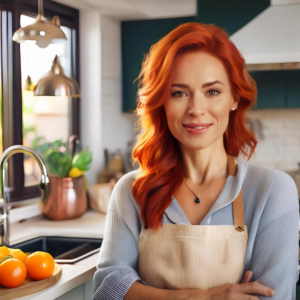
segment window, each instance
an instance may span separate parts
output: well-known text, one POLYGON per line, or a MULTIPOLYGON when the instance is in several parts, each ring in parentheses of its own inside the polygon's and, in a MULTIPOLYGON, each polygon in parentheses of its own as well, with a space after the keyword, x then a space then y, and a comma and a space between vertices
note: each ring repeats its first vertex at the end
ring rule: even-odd
MULTIPOLYGON (((33 144, 39 139, 49 143, 59 139, 66 141, 71 134, 69 129, 70 113, 70 107, 72 98, 68 97, 37 97, 33 95, 33 88, 41 77, 50 70, 55 55, 57 55, 61 65, 65 72, 66 76, 71 76, 71 29, 62 25, 61 28, 69 41, 58 44, 51 44, 46 48, 43 49, 38 47, 33 43, 20 43, 21 65, 22 99, 23 105, 22 111, 23 125, 23 145, 33 149, 33 144)), ((34 159, 30 156, 24 155, 24 164, 25 186, 30 186, 39 184, 41 180, 41 173, 38 165, 34 159)), ((25 15, 21 15, 21 28, 33 23, 35 19, 25 15)))
MULTIPOLYGON (((33 149, 33 142, 39 138, 49 142, 59 139, 67 140, 70 135, 75 134, 79 135, 79 98, 61 97, 34 97, 32 87, 36 84, 40 77, 50 70, 53 59, 57 55, 66 75, 74 77, 79 83, 79 55, 78 50, 79 32, 79 11, 48 0, 44 0, 44 16, 51 19, 55 15, 59 16, 61 23, 61 27, 69 41, 59 44, 51 44, 46 48, 42 49, 31 43, 23 43, 19 44, 12 41, 12 34, 21 26, 23 27, 33 22, 37 14, 37 1, 29 0, 10 1, 0 0, 0 29, 1 33, 0 48, 0 58, 1 89, 0 96, 2 111, 0 111, 0 152, 12 145, 23 145, 33 149)), ((29 155, 17 154, 10 159, 9 168, 9 180, 6 195, 12 201, 17 201, 42 195, 39 186, 41 174, 38 165, 29 155)))

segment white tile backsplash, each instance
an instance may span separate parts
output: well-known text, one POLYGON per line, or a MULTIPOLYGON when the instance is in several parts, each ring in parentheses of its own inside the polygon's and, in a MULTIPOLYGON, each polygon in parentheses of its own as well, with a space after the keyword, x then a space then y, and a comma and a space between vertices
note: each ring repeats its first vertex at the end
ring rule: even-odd
MULTIPOLYGON (((300 161, 300 108, 296 108, 292 109, 263 109, 254 111, 248 111, 247 116, 249 120, 260 120, 262 127, 262 132, 265 138, 261 139, 257 133, 255 133, 258 143, 256 148, 252 156, 249 161, 265 166, 285 171, 291 171, 299 169, 298 164, 300 161)), ((240 153, 241 158, 245 159, 245 157, 240 153)))
MULTIPOLYGON (((101 52, 102 72, 101 85, 102 89, 101 94, 101 103, 102 113, 101 117, 102 131, 102 143, 103 149, 107 148, 110 152, 114 152, 119 148, 121 149, 122 155, 125 161, 125 168, 128 172, 127 149, 127 142, 134 140, 134 121, 132 113, 126 113, 122 112, 122 66, 121 43, 121 25, 120 21, 107 15, 103 14, 101 16, 101 52)), ((98 155, 102 156, 104 155, 101 151, 98 155)))

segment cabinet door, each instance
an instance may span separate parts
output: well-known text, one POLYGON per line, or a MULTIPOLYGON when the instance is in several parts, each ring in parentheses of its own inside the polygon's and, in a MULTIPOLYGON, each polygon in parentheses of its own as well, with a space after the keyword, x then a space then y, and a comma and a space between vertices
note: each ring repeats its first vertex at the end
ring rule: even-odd
POLYGON ((55 299, 60 300, 92 300, 93 294, 93 278, 73 289, 68 292, 57 298, 55 299))
POLYGON ((256 82, 258 91, 257 98, 257 109, 266 108, 286 108, 285 98, 286 99, 285 75, 286 77, 285 71, 254 71, 248 72, 253 78, 256 82))
POLYGON ((84 284, 81 284, 81 285, 60 296, 61 297, 56 298, 56 300, 84 300, 84 284))
POLYGON ((93 278, 87 281, 83 284, 84 300, 92 300, 93 296, 93 278))
POLYGON ((291 70, 287 71, 282 71, 286 72, 287 96, 287 108, 300 108, 300 70, 291 70))

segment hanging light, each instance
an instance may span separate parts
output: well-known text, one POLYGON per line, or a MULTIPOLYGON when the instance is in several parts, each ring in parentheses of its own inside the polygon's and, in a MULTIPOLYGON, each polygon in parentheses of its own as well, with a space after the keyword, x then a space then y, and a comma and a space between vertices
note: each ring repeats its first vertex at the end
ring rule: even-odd
POLYGON ((67 77, 64 73, 63 69, 60 64, 57 55, 55 57, 50 71, 41 77, 34 89, 34 96, 62 96, 79 97, 81 96, 79 87, 77 82, 72 78, 67 77))
POLYGON ((45 48, 51 43, 59 43, 67 39, 64 33, 60 28, 60 21, 58 16, 54 16, 51 23, 44 19, 43 6, 43 0, 38 0, 38 15, 34 23, 29 25, 25 27, 21 27, 13 34, 12 40, 16 42, 24 42, 29 40, 36 41, 36 45, 41 48, 45 48))

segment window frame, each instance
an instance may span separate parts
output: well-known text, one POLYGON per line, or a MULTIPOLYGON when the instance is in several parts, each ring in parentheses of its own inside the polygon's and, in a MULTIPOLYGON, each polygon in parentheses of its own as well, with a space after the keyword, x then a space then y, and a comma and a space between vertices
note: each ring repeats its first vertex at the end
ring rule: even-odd
MULTIPOLYGON (((21 71, 20 44, 12 41, 12 35, 16 30, 20 28, 20 18, 22 14, 36 18, 38 11, 38 0, 0 0, 0 66, 1 70, 0 75, 0 80, 2 101, 2 105, 3 151, 13 145, 23 145, 22 118, 22 92, 21 71)), ((77 80, 80 86, 79 59, 79 10, 48 0, 43 0, 44 16, 51 18, 55 15, 59 15, 61 25, 71 28, 71 76, 77 80)), ((39 185, 27 187, 23 185, 25 180, 24 171, 24 154, 16 154, 9 160, 8 169, 8 187, 5 188, 5 194, 8 200, 11 202, 33 198, 41 196, 41 190, 39 185)), ((72 134, 77 134, 80 138, 80 116, 79 112, 80 106, 80 98, 72 98, 71 105, 70 119, 71 123, 70 129, 72 134)))

